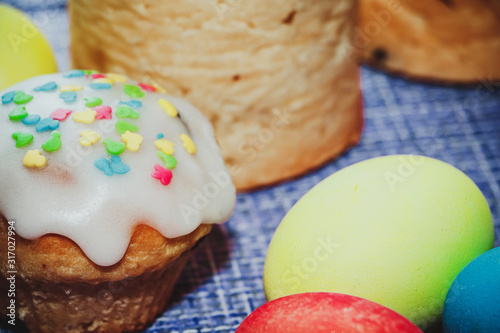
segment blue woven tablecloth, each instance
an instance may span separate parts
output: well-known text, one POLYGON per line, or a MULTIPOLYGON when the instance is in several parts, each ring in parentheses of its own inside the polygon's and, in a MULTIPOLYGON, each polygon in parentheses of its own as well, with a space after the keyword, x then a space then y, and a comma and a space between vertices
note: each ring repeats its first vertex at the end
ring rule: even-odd
MULTIPOLYGON (((232 332, 247 315, 265 302, 262 281, 263 266, 268 245, 275 230, 283 217, 296 201, 316 184, 334 172, 359 161, 383 155, 409 153, 426 155, 442 160, 455 166, 472 178, 484 194, 490 206, 495 223, 496 246, 500 245, 500 82, 495 85, 479 84, 467 88, 442 86, 412 82, 363 67, 362 72, 362 83, 365 105, 365 129, 360 144, 333 162, 316 171, 301 178, 278 186, 252 193, 239 195, 234 215, 228 223, 215 229, 189 262, 176 286, 170 308, 146 332, 232 332)), ((69 69, 68 48, 68 25, 64 0, 10 0, 0 2, 9 3, 27 12, 47 37, 56 54, 60 71, 69 69)))

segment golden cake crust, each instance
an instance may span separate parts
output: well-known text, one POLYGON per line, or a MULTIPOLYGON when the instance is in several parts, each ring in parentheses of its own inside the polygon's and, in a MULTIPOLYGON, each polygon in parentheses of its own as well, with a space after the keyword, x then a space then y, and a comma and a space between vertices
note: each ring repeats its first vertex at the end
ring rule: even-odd
MULTIPOLYGON (((97 283, 107 281, 120 280, 132 276, 138 276, 147 271, 154 271, 173 261, 183 253, 193 247, 199 240, 210 232, 212 225, 202 224, 190 234, 172 239, 165 238, 160 233, 144 224, 139 224, 133 234, 128 248, 123 258, 114 265, 105 267, 97 265, 90 260, 74 242, 63 236, 52 234, 43 236, 36 240, 27 240, 17 236, 15 249, 17 270, 19 275, 32 279, 49 280, 53 282, 76 282, 97 283)), ((3 252, 7 247, 7 222, 4 216, 0 214, 0 244, 3 252)), ((7 262, 6 255, 2 255, 2 273, 6 276, 7 262)))
POLYGON ((371 65, 388 71, 402 74, 411 77, 427 80, 467 83, 500 79, 500 3, 495 0, 479 0, 475 1, 461 0, 423 0, 419 1, 397 0, 360 0, 359 29, 356 36, 352 53, 361 53, 364 61, 371 65))
POLYGON ((357 14, 356 2, 349 0, 315 0, 311 1, 291 0, 275 0, 271 7, 267 0, 258 0, 246 2, 237 0, 219 1, 156 1, 124 2, 117 0, 85 1, 70 1, 71 60, 75 68, 94 68, 104 72, 124 73, 140 81, 157 82, 170 93, 184 97, 197 106, 212 122, 227 166, 238 190, 246 190, 274 183, 296 176, 333 158, 359 141, 362 127, 362 110, 357 59, 347 59, 340 50, 350 43, 357 14))

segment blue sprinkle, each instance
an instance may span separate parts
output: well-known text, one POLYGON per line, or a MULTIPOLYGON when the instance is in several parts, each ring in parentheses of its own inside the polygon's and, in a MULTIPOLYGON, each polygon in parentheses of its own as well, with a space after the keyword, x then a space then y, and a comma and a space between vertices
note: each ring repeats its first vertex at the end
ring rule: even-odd
POLYGON ((130 169, 131 168, 122 162, 120 157, 116 155, 111 157, 111 168, 114 173, 119 174, 123 174, 127 173, 130 169))
POLYGON ((57 86, 56 82, 52 81, 49 82, 41 86, 34 88, 34 91, 38 92, 43 91, 51 91, 56 89, 57 87, 57 86))
POLYGON ((1 100, 2 98, 2 104, 8 104, 12 102, 17 91, 12 91, 7 93, 3 95, 2 94, 1 100))
POLYGON ((39 121, 36 126, 36 131, 39 132, 45 131, 48 130, 54 130, 58 128, 59 126, 59 121, 54 119, 50 117, 48 117, 39 121))
POLYGON ((63 75, 64 78, 79 78, 84 77, 85 73, 83 71, 79 70, 72 70, 64 74, 63 75))
POLYGON ((109 89, 111 88, 111 84, 109 83, 92 83, 88 85, 90 86, 89 87, 95 90, 105 89, 109 89))
POLYGON ((75 101, 77 97, 77 96, 76 92, 72 91, 66 91, 68 92, 63 92, 58 96, 62 99, 67 103, 70 103, 75 101))
POLYGON ((104 172, 106 176, 111 176, 113 175, 113 171, 111 168, 110 163, 107 159, 103 158, 98 158, 98 159, 94 161, 94 165, 100 170, 104 172))
POLYGON ((164 138, 164 134, 162 133, 158 133, 156 137, 157 139, 161 139, 164 138))
POLYGON ((26 125, 34 125, 36 124, 40 121, 41 117, 37 114, 32 114, 22 119, 22 123, 26 125))
POLYGON ((138 100, 132 99, 133 100, 125 101, 120 101, 120 104, 124 104, 130 106, 128 107, 135 108, 140 107, 142 106, 142 102, 138 100))

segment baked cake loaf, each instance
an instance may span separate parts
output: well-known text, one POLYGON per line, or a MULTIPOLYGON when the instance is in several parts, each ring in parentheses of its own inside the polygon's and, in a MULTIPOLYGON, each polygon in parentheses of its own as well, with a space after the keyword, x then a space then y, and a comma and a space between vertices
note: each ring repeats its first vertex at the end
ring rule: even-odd
POLYGON ((398 0, 360 0, 360 21, 351 53, 361 53, 364 61, 375 67, 419 79, 463 83, 483 81, 500 80, 500 0, 478 0, 474 1, 462 0, 424 0, 420 1, 398 0))
POLYGON ((44 75, 22 82, 0 93, 0 269, 1 275, 0 292, 6 296, 11 282, 8 277, 15 276, 15 315, 7 307, 12 300, 0 297, 1 316, 23 320, 32 332, 122 332, 142 329, 164 310, 178 276, 193 249, 212 228, 212 224, 225 222, 231 214, 235 203, 235 188, 225 167, 209 121, 194 107, 182 99, 157 93, 154 87, 134 82, 120 75, 76 70, 63 74, 44 75), (13 255, 7 253, 8 246, 15 246, 15 262, 8 261, 13 255))
POLYGON ((180 0, 162 1, 79 0, 69 2, 72 65, 76 68, 93 68, 103 71, 125 73, 139 81, 163 87, 170 93, 187 99, 202 110, 212 122, 227 166, 238 189, 245 190, 273 183, 296 176, 333 158, 359 141, 362 127, 362 112, 359 76, 358 59, 346 58, 342 50, 351 44, 357 12, 357 2, 349 0, 275 0, 271 2, 265 0, 243 1, 239 0, 213 1, 180 0))

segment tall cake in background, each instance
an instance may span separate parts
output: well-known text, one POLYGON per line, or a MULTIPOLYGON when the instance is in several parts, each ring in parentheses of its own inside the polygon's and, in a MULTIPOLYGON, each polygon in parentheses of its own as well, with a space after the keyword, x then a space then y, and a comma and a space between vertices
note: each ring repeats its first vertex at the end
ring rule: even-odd
POLYGON ((156 89, 186 98, 204 112, 212 122, 226 163, 238 189, 245 190, 274 183, 298 175, 335 157, 359 141, 362 127, 362 110, 359 80, 358 58, 345 57, 352 41, 357 12, 357 2, 349 0, 259 0, 249 1, 235 0, 217 1, 185 0, 159 1, 147 0, 128 2, 117 0, 81 0, 69 2, 71 38, 71 56, 73 67, 93 69, 105 72, 124 73, 156 89))
POLYGON ((362 54, 364 61, 373 66, 410 77, 428 80, 463 83, 476 82, 486 82, 500 79, 500 1, 496 0, 423 0, 419 1, 401 0, 360 0, 360 20, 351 54, 362 54))

